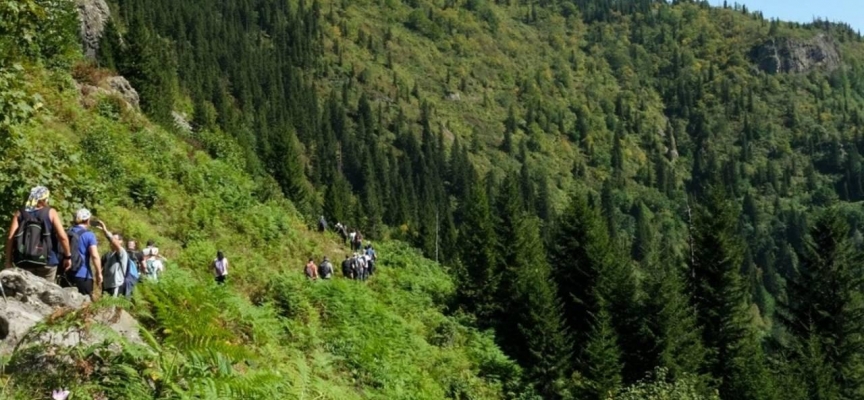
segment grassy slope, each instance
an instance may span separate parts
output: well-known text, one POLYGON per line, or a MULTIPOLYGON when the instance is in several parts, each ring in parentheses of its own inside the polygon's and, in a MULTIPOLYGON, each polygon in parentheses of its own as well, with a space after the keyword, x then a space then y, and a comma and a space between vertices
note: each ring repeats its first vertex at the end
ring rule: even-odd
MULTIPOLYGON (((489 337, 466 327, 440 311, 454 289, 445 271, 398 243, 380 243, 381 273, 366 284, 344 281, 308 283, 301 273, 306 257, 327 255, 340 262, 345 251, 334 238, 309 231, 289 203, 274 193, 270 182, 252 182, 233 162, 231 145, 214 135, 181 138, 149 123, 138 112, 127 110, 111 96, 91 95, 81 99, 68 72, 31 68, 31 89, 44 97, 45 107, 35 122, 17 130, 18 140, 1 167, 21 178, 19 193, 35 182, 45 182, 52 188, 56 206, 65 218, 80 204, 93 208, 111 229, 141 240, 155 239, 170 260, 165 280, 156 285, 141 284, 131 310, 144 324, 156 353, 130 345, 120 355, 107 355, 94 349, 77 349, 70 354, 79 364, 53 374, 0 374, 0 398, 42 398, 59 384, 68 385, 78 399, 104 393, 110 398, 182 398, 192 394, 212 398, 438 399, 450 397, 497 398, 503 393, 497 377, 512 381, 519 370, 500 353, 489 337), (224 249, 232 264, 230 284, 225 289, 214 286, 207 266, 217 249, 224 249), (222 149, 218 161, 187 143, 196 143, 222 149)), ((99 83, 97 72, 77 73, 78 78, 99 83)), ((26 353, 12 358, 11 365, 29 362, 26 353)), ((63 319, 58 326, 73 323, 84 314, 63 319)))

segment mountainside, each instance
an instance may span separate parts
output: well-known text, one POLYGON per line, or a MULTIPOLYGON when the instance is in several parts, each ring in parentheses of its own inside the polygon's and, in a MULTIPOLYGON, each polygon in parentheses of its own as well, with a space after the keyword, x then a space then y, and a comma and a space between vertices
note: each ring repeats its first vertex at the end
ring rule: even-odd
MULTIPOLYGON (((158 286, 145 286, 131 308, 151 333, 151 350, 123 354, 119 362, 141 387, 109 396, 183 397, 470 398, 632 399, 659 392, 672 398, 773 399, 857 398, 864 394, 864 302, 861 282, 864 181, 860 154, 864 147, 864 41, 848 25, 823 21, 799 25, 767 19, 743 6, 711 7, 705 2, 646 0, 568 0, 529 2, 472 0, 195 2, 171 0, 78 1, 76 10, 70 1, 14 0, 0 3, 0 209, 11 212, 34 181, 59 189, 56 205, 64 216, 83 203, 131 236, 160 238, 180 271, 158 286), (308 286, 296 273, 309 256, 344 254, 334 236, 313 234, 307 228, 319 215, 361 230, 392 257, 367 288, 347 282, 308 286), (216 295, 203 268, 219 247, 238 261, 225 297, 216 295), (170 355, 176 350, 191 367, 178 369, 170 355), (391 239, 410 243, 435 265, 391 239)), ((23 399, 50 384, 13 374, 3 376, 23 399)), ((95 379, 78 382, 89 394, 118 389, 95 379)))

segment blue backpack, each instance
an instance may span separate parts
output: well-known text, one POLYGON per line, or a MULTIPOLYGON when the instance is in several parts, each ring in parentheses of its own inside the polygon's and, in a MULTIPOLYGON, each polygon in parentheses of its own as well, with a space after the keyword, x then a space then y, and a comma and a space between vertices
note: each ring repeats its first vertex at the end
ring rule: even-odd
POLYGON ((134 260, 134 257, 130 256, 128 259, 126 273, 125 278, 126 282, 133 284, 133 285, 139 281, 140 275, 137 264, 134 260))

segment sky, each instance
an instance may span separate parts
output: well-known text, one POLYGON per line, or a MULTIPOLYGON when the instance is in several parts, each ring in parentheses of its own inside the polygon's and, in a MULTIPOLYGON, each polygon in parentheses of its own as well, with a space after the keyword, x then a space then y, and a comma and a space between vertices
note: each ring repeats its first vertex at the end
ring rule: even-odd
MULTIPOLYGON (((839 21, 848 23, 855 29, 864 33, 864 0, 727 0, 730 6, 736 2, 746 5, 748 9, 753 11, 760 10, 766 18, 778 18, 785 21, 810 22, 816 17, 833 21, 839 21)), ((710 0, 712 5, 722 5, 724 0, 710 0)))

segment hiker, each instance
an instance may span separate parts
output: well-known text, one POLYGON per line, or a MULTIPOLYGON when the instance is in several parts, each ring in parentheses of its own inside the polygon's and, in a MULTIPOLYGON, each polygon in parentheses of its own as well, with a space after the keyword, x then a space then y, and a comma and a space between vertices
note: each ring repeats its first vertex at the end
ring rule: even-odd
POLYGON ((366 246, 365 250, 365 254, 368 268, 368 271, 370 276, 374 275, 376 262, 377 262, 377 255, 371 243, 366 246))
POLYGON ((307 277, 308 278, 312 280, 317 280, 318 276, 317 266, 315 264, 313 260, 313 258, 309 258, 309 260, 305 268, 305 273, 307 277))
POLYGON ((124 286, 126 279, 129 259, 129 255, 122 245, 122 236, 118 234, 112 234, 107 228, 104 221, 97 221, 94 227, 103 232, 106 238, 109 242, 111 251, 103 256, 101 260, 103 270, 104 280, 102 286, 103 294, 114 297, 124 294, 124 286))
POLYGON ((356 230, 353 230, 353 228, 348 236, 349 240, 350 247, 351 245, 351 250, 354 251, 354 247, 353 249, 355 239, 357 234, 356 230))
POLYGON ((343 244, 347 244, 348 238, 347 228, 339 222, 338 221, 335 227, 340 236, 343 241, 343 244))
POLYGON ((143 268, 143 253, 137 250, 137 242, 134 240, 129 240, 126 245, 127 254, 129 258, 126 279, 124 283, 123 293, 127 299, 130 299, 134 290, 134 287, 138 282, 140 278, 140 268, 143 268))
POLYGON ((360 251, 362 246, 362 241, 363 237, 361 232, 359 231, 358 231, 354 239, 354 251, 360 251))
POLYGON ((147 247, 143 250, 144 262, 144 269, 147 277, 154 281, 158 281, 158 277, 164 269, 164 258, 159 255, 159 249, 155 245, 154 240, 148 240, 147 247))
POLYGON ((75 220, 76 225, 67 232, 71 243, 77 253, 72 256, 73 260, 70 268, 67 272, 67 279, 81 294, 90 296, 92 300, 94 296, 94 288, 100 288, 103 282, 102 267, 98 249, 98 241, 96 235, 88 229, 91 223, 91 214, 89 210, 83 208, 76 211, 75 220))
POLYGON ((7 236, 5 252, 5 268, 9 269, 14 265, 28 271, 53 283, 57 280, 57 266, 62 264, 64 272, 70 268, 72 254, 68 236, 64 230, 61 218, 55 210, 49 206, 50 191, 42 185, 32 188, 25 207, 14 213, 7 236), (62 253, 58 251, 58 245, 62 249, 62 253))
POLYGON ((343 276, 346 278, 352 279, 354 278, 353 269, 354 271, 353 261, 350 257, 350 256, 346 254, 345 259, 342 263, 342 268, 343 276))
POLYGON ((325 218, 322 214, 319 218, 318 222, 318 226, 319 232, 323 233, 327 231, 327 223, 325 218))
POLYGON ((318 275, 323 279, 331 279, 333 272, 333 267, 329 260, 327 256, 325 256, 322 261, 318 268, 318 275))
POLYGON ((212 263, 212 266, 214 270, 215 280, 219 285, 224 284, 228 274, 228 266, 229 264, 228 260, 224 255, 223 251, 217 251, 217 256, 212 263))
POLYGON ((364 282, 367 278, 367 267, 366 263, 365 258, 358 253, 355 253, 355 259, 356 279, 364 282))

